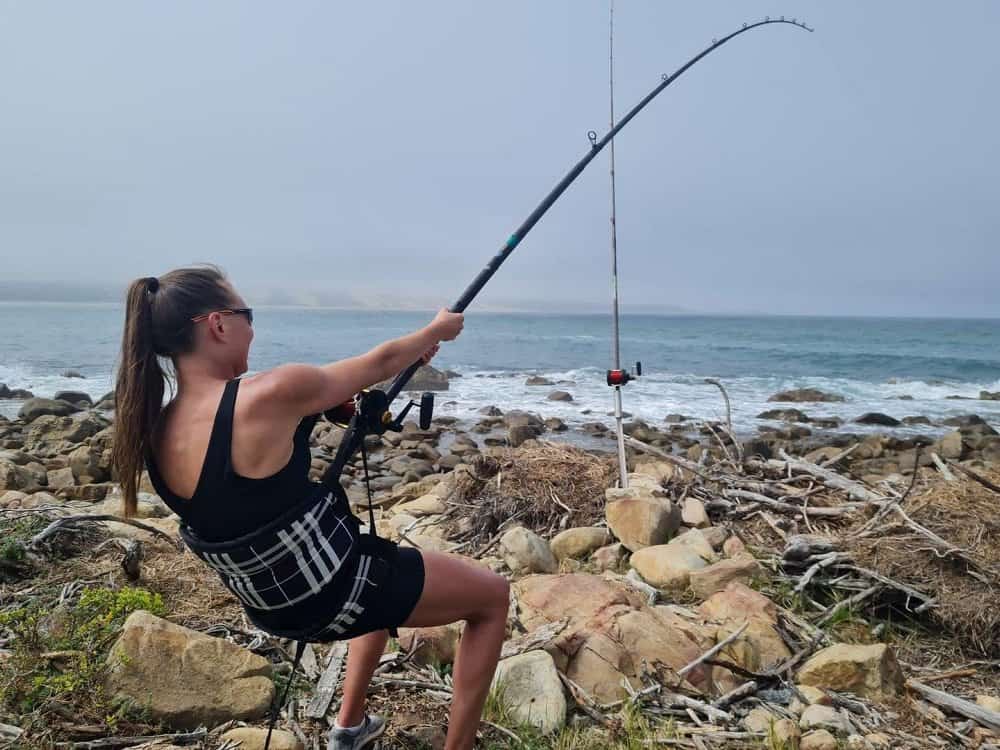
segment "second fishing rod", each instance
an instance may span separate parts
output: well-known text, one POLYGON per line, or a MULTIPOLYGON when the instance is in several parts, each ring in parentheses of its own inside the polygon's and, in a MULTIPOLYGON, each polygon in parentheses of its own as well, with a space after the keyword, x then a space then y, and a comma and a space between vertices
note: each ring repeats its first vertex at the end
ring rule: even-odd
MULTIPOLYGON (((717 39, 671 74, 664 74, 659 84, 630 110, 600 139, 595 131, 588 132, 591 147, 517 228, 449 309, 453 312, 464 312, 486 284, 541 218, 593 160, 637 114, 664 90, 699 61, 734 38, 757 28, 770 25, 788 25, 810 32, 814 30, 796 18, 788 19, 783 17, 767 18, 747 24, 727 35, 717 39)), ((392 419, 388 411, 390 405, 404 388, 421 364, 418 360, 398 375, 384 392, 378 391, 362 399, 358 412, 352 417, 334 460, 323 474, 322 483, 329 485, 339 482, 340 475, 345 465, 361 448, 366 434, 379 434, 400 421, 392 419)))

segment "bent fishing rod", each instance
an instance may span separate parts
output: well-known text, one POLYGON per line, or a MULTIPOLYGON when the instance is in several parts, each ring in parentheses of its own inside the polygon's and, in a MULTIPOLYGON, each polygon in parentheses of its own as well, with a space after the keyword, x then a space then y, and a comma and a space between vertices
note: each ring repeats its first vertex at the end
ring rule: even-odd
MULTIPOLYGON (((500 249, 449 309, 457 313, 463 313, 504 262, 543 216, 591 162, 637 114, 673 82, 699 61, 732 39, 755 28, 775 24, 791 25, 810 32, 815 30, 796 18, 788 19, 783 16, 776 18, 766 17, 759 21, 743 24, 741 28, 721 38, 713 39, 711 44, 671 74, 664 74, 659 84, 639 102, 599 140, 595 131, 588 132, 591 148, 569 171, 508 238, 500 249)), ((415 403, 411 401, 394 420, 388 408, 410 380, 422 363, 418 360, 396 376, 386 391, 375 389, 360 394, 335 458, 323 475, 322 484, 329 486, 338 483, 343 467, 361 449, 366 465, 367 461, 364 449, 364 437, 369 434, 381 434, 388 430, 400 430, 405 417, 415 403)), ((429 424, 433 401, 432 394, 425 394, 420 403, 421 427, 425 429, 429 424)))

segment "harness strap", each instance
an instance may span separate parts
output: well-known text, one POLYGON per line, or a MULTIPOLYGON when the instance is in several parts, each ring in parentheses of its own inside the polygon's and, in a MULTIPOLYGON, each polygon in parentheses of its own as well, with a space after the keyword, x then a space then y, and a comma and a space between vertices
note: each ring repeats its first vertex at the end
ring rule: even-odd
MULTIPOLYGON (((367 448, 362 440, 361 447, 361 453, 367 494, 369 517, 369 535, 374 545, 378 545, 381 541, 377 533, 373 509, 373 497, 370 482, 370 478, 367 460, 367 448)), ((388 629, 389 637, 399 639, 398 629, 394 627, 388 629)))
POLYGON ((291 673, 286 684, 280 701, 273 706, 267 734, 264 745, 264 750, 269 750, 269 745, 274 727, 281 709, 285 704, 290 688, 296 673, 307 642, 305 641, 297 641, 295 654, 291 673))
POLYGON ((361 449, 361 453, 367 494, 369 517, 370 520, 369 533, 376 537, 378 536, 375 524, 373 509, 373 497, 370 482, 370 478, 367 459, 367 450, 362 440, 361 449))

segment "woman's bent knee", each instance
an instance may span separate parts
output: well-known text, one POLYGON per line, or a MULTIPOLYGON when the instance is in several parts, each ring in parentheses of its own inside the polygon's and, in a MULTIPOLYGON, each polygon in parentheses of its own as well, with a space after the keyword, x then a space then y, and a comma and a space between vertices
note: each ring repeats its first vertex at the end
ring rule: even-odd
POLYGON ((481 611, 476 614, 482 619, 506 619, 510 598, 510 583, 504 576, 493 573, 488 584, 488 595, 485 599, 481 611))
POLYGON ((504 613, 508 610, 510 601, 510 583, 508 579, 501 575, 497 574, 497 579, 499 579, 496 583, 497 595, 497 603, 504 613))

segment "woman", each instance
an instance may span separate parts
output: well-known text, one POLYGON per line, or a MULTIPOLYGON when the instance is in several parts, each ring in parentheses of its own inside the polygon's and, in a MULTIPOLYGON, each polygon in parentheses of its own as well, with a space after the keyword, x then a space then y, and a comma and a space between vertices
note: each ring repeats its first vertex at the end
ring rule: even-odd
MULTIPOLYGON (((135 513, 138 482, 145 463, 158 494, 180 517, 187 530, 212 544, 253 533, 323 486, 309 481, 309 436, 319 414, 347 400, 366 387, 393 376, 418 359, 429 361, 442 341, 454 340, 462 330, 464 316, 443 310, 425 328, 380 345, 365 354, 320 366, 289 363, 244 379, 253 332, 253 313, 219 269, 210 266, 180 269, 134 281, 128 290, 126 317, 118 379, 113 462, 123 490, 126 516, 135 513), (158 358, 169 358, 176 378, 176 394, 162 407, 166 377, 158 358)), ((342 704, 328 744, 332 750, 360 749, 383 732, 385 720, 365 712, 365 695, 392 627, 429 627, 462 620, 466 622, 453 673, 453 694, 446 748, 471 748, 505 633, 510 588, 506 579, 457 556, 394 546, 391 555, 380 555, 369 576, 334 568, 329 580, 302 601, 273 613, 255 611, 257 624, 310 628, 332 640, 350 639, 342 704), (351 616, 332 616, 345 605, 347 589, 352 589, 351 616)), ((339 524, 354 541, 358 523, 342 495, 330 502, 339 524)))

